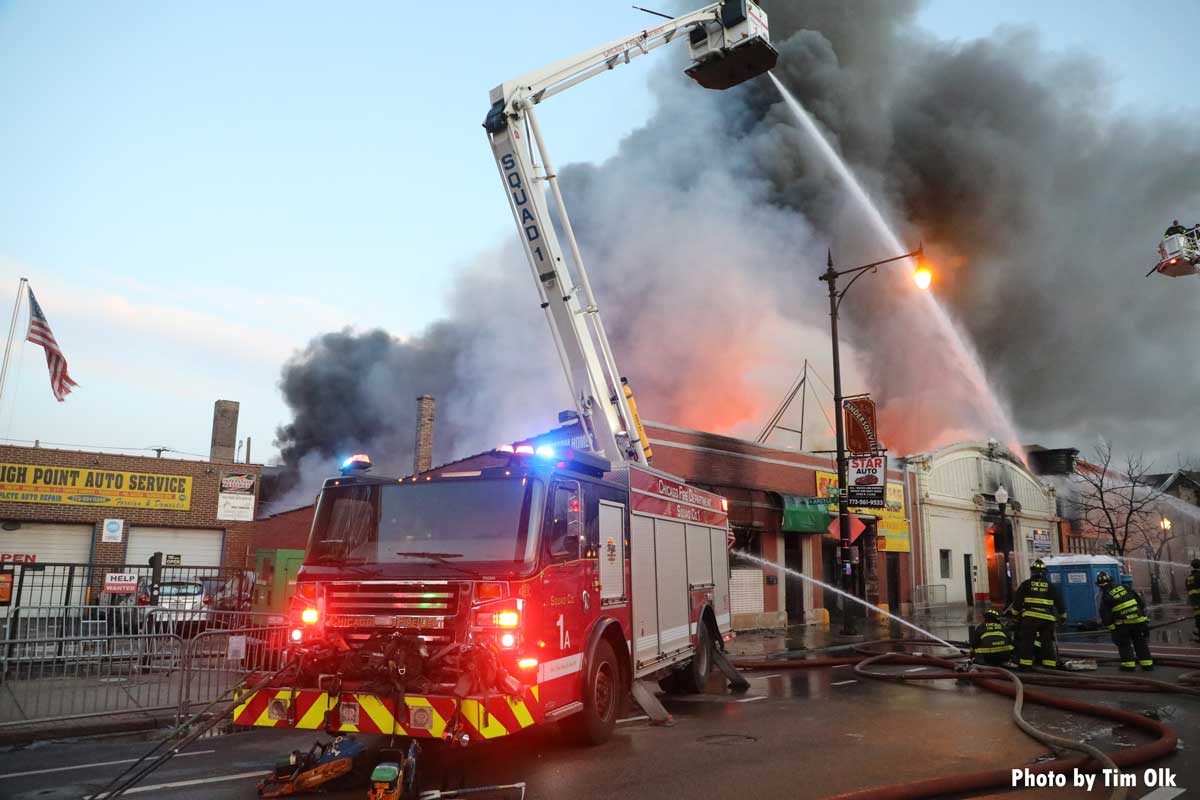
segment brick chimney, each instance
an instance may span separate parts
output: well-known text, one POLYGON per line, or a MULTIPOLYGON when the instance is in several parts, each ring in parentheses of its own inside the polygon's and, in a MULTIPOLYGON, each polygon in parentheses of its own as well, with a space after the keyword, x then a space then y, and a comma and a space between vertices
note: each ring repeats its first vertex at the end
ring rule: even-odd
POLYGON ((236 438, 240 403, 236 401, 218 400, 214 403, 214 408, 210 454, 210 460, 216 462, 224 462, 233 463, 235 456, 236 438))
POLYGON ((429 395, 422 395, 417 398, 417 408, 416 431, 414 458, 414 473, 420 473, 428 470, 432 467, 433 455, 433 435, 435 411, 435 399, 429 395))

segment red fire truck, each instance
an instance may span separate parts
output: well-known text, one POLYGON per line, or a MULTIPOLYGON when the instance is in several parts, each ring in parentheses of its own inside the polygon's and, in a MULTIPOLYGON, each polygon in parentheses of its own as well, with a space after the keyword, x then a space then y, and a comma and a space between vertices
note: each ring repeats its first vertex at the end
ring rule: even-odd
POLYGON ((280 685, 243 698, 234 715, 239 724, 448 739, 461 744, 504 736, 539 723, 562 720, 582 742, 601 742, 611 735, 622 699, 637 679, 658 678, 672 691, 699 691, 711 666, 711 649, 730 628, 726 500, 649 468, 634 465, 615 475, 607 462, 591 453, 542 447, 532 454, 512 452, 505 466, 406 480, 372 477, 355 470, 326 482, 318 503, 306 559, 299 576, 288 633, 301 666, 280 685))
POLYGON ((730 622, 726 500, 654 469, 631 393, 615 362, 534 110, 541 101, 675 39, 686 40, 693 61, 686 73, 707 88, 725 89, 762 73, 775 65, 765 14, 752 0, 723 0, 495 87, 484 125, 575 405, 586 451, 524 445, 503 447, 503 466, 398 479, 367 476, 365 458, 351 458, 340 476, 324 483, 289 619, 290 666, 273 685, 242 697, 234 713, 237 724, 446 739, 462 744, 503 736, 540 723, 560 720, 585 742, 601 742, 611 735, 621 701, 630 690, 648 712, 658 703, 642 682, 655 679, 673 691, 699 690, 730 622))

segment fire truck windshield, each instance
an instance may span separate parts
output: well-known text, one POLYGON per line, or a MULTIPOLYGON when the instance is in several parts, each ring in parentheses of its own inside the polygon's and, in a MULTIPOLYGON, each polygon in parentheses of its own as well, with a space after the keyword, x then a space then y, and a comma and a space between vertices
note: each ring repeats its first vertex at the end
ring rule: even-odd
POLYGON ((407 483, 374 483, 327 488, 320 496, 305 563, 311 566, 330 566, 404 563, 424 572, 447 568, 439 559, 413 559, 413 553, 453 553, 455 565, 485 567, 491 572, 521 572, 535 562, 545 487, 538 480, 482 479, 407 483))

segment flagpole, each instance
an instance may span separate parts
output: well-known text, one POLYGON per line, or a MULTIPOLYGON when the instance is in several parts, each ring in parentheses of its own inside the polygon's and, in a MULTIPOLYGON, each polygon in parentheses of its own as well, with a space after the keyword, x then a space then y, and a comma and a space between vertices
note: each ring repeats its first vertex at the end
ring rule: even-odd
POLYGON ((3 363, 0 367, 0 406, 3 401, 3 395, 16 328, 19 315, 20 305, 28 279, 23 277, 20 278, 9 329, 8 336, 4 352, 3 363))

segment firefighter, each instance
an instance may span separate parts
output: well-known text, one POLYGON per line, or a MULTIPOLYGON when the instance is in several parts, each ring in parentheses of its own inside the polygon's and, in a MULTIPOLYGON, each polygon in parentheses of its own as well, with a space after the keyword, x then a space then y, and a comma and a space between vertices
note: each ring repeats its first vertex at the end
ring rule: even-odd
POLYGON ((1006 627, 1002 624, 1000 615, 996 610, 988 608, 984 613, 984 621, 972 628, 970 638, 973 658, 991 666, 1000 666, 1008 662, 1014 649, 1006 627))
POLYGON ((1121 671, 1132 672, 1139 666, 1146 671, 1153 671, 1153 660, 1149 646, 1149 620, 1145 613, 1145 603, 1139 594, 1131 588, 1113 582, 1107 572, 1099 572, 1096 581, 1101 593, 1100 606, 1101 621, 1112 633, 1113 640, 1119 650, 1121 671))
POLYGON ((1058 666, 1055 641, 1055 629, 1057 622, 1066 620, 1065 607, 1058 589, 1049 582, 1044 562, 1038 558, 1030 567, 1030 578, 1022 583, 1016 591, 1013 602, 1013 611, 1019 619, 1016 646, 1019 671, 1034 668, 1036 643, 1040 641, 1039 661, 1041 666, 1054 668, 1058 666))
POLYGON ((1191 561, 1192 572, 1186 577, 1186 585, 1189 602, 1192 608, 1196 629, 1193 637, 1200 641, 1200 557, 1191 561))
POLYGON ((1173 224, 1166 229, 1165 235, 1168 236, 1187 233, 1187 229, 1180 224, 1178 220, 1173 220, 1173 224))

